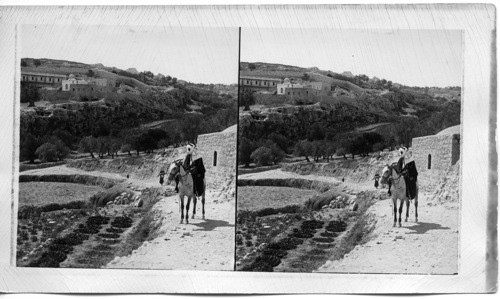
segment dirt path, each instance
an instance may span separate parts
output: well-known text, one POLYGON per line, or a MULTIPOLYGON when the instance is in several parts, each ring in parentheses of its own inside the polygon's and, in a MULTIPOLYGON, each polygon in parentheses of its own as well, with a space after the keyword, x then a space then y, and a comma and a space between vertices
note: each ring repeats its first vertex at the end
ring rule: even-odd
POLYGON ((197 213, 195 219, 189 219, 189 224, 179 224, 180 218, 178 196, 167 197, 159 201, 153 208, 160 226, 157 237, 144 243, 129 256, 117 257, 107 265, 107 268, 161 269, 194 270, 234 270, 234 256, 235 208, 234 201, 219 201, 215 196, 215 192, 209 191, 206 198, 206 219, 201 219, 201 202, 197 203, 197 213))
MULTIPOLYGON (((435 205, 431 206, 427 204, 427 195, 422 195, 419 201, 419 223, 414 223, 414 206, 411 206, 409 223, 403 223, 403 227, 393 227, 392 203, 389 199, 378 202, 368 209, 369 216, 376 221, 375 229, 371 235, 371 240, 365 244, 357 246, 341 260, 329 261, 316 271, 321 272, 364 273, 397 273, 420 274, 453 274, 458 272, 459 211, 457 203, 444 205, 435 205)), ((403 209, 403 222, 406 209, 403 209)))

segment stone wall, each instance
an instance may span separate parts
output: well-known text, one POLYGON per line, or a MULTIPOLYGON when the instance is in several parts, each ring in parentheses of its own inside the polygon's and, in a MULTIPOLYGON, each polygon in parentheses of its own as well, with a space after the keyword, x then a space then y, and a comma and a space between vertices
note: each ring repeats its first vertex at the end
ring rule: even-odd
POLYGON ((236 146, 237 138, 237 133, 235 129, 218 133, 205 134, 198 136, 197 149, 197 154, 203 158, 204 164, 207 171, 206 174, 206 180, 207 188, 217 188, 223 186, 228 181, 235 181, 234 179, 236 175, 236 158, 237 150, 236 146))
POLYGON ((423 187, 433 188, 436 182, 455 164, 459 161, 460 147, 460 142, 459 135, 433 135, 413 139, 412 143, 413 155, 417 169, 419 174, 418 179, 423 187), (429 154, 430 156, 430 170, 429 167, 429 154))

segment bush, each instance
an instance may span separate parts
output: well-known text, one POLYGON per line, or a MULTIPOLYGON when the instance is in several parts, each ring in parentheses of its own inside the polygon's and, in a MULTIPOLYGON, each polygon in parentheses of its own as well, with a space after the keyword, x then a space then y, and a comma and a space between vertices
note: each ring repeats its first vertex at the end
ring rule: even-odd
POLYGON ((347 227, 347 223, 345 221, 341 220, 336 220, 330 222, 325 229, 329 232, 340 232, 345 231, 347 227))
POLYGON ((121 217, 116 217, 111 224, 113 227, 122 228, 126 228, 131 227, 133 222, 132 219, 126 216, 119 216, 121 217))
POLYGON ((35 153, 42 162, 53 162, 57 161, 57 150, 55 145, 50 143, 45 143, 38 147, 35 153))
POLYGON ((253 151, 250 157, 255 162, 257 166, 268 166, 272 164, 273 160, 273 154, 271 150, 271 149, 264 147, 260 147, 253 151))

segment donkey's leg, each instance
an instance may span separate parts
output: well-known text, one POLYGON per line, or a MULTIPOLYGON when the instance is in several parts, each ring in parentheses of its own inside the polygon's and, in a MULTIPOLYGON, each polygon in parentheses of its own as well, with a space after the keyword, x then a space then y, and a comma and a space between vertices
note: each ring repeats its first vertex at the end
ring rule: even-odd
POLYGON ((399 227, 403 226, 401 225, 402 217, 401 218, 404 202, 405 201, 400 199, 399 213, 398 225, 399 227))
POLYGON ((202 195, 201 199, 202 205, 202 219, 205 219, 205 191, 202 195))
POLYGON ((193 195, 193 206, 192 219, 196 218, 195 217, 196 210, 197 200, 197 196, 195 195, 193 195))
POLYGON ((415 222, 418 222, 418 190, 417 188, 417 193, 414 200, 415 200, 415 204, 414 202, 415 208, 415 222))
POLYGON ((394 220, 393 227, 395 227, 397 222, 397 198, 393 198, 392 201, 393 199, 393 210, 394 220))
POLYGON ((181 210, 181 218, 180 222, 181 224, 183 223, 184 215, 184 196, 179 195, 180 204, 181 210))
POLYGON ((410 205, 410 201, 407 197, 405 201, 406 203, 406 209, 405 222, 408 222, 409 214, 410 205))
POLYGON ((191 200, 191 196, 188 196, 187 199, 186 212, 185 221, 186 219, 186 224, 190 223, 189 222, 188 220, 189 218, 189 209, 191 200))

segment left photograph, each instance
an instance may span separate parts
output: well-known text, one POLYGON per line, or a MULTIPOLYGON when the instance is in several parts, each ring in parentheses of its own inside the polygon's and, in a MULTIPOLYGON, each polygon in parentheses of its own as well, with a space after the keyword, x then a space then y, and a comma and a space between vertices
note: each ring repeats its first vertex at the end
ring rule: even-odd
POLYGON ((17 45, 19 89, 17 130, 16 161, 20 177, 14 188, 14 208, 17 215, 15 250, 16 267, 73 268, 170 269, 175 270, 234 270, 236 164, 238 107, 239 28, 84 26, 30 26, 17 27, 17 45))

